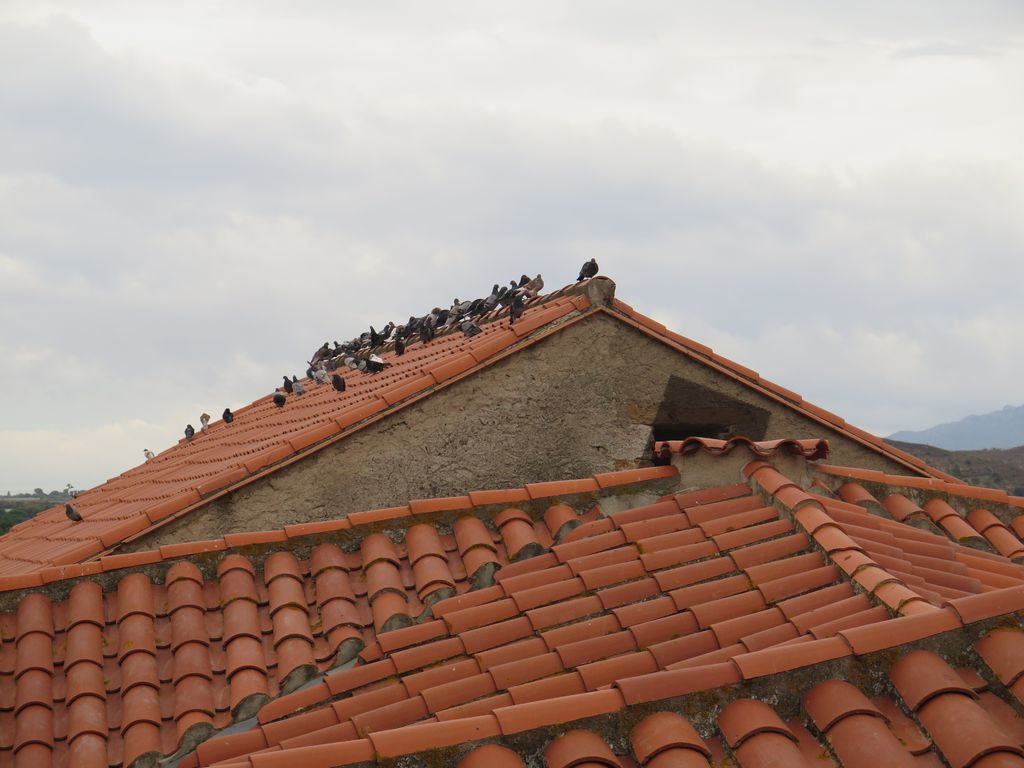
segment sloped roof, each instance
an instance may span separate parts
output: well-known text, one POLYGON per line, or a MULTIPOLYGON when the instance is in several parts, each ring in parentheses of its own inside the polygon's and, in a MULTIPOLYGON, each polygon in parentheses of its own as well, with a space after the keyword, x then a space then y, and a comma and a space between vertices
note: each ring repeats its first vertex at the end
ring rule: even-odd
POLYGON ((522 319, 511 329, 501 320, 508 314, 498 310, 479 321, 484 332, 470 339, 457 332, 439 337, 427 345, 412 343, 403 357, 387 351, 381 356, 392 366, 378 375, 345 370, 346 393, 307 382, 307 395, 291 398, 282 410, 271 404, 271 393, 236 411, 234 423, 212 422, 209 431, 181 441, 153 459, 81 494, 74 503, 84 519, 80 524, 68 521, 60 504, 16 526, 0 538, 0 584, 6 577, 27 586, 38 583, 39 571, 95 558, 112 551, 121 543, 137 539, 235 489, 252 482, 335 443, 363 427, 597 312, 624 322, 673 349, 903 465, 908 471, 954 483, 959 481, 805 400, 799 394, 765 379, 752 370, 718 355, 710 348, 671 331, 616 299, 609 306, 592 304, 587 293, 588 283, 614 285, 604 277, 554 291, 529 303, 522 319))
MULTIPOLYGON (((817 470, 812 494, 767 461, 755 460, 732 485, 658 495, 679 481, 675 466, 658 467, 434 500, 276 531, 116 557, 106 561, 130 572, 71 566, 100 581, 57 581, 31 593, 0 619, 0 758, 21 765, 102 765, 173 752, 258 709, 258 717, 201 743, 180 765, 284 766, 353 765, 409 756, 418 765, 430 755, 445 763, 520 765, 495 746, 472 754, 479 741, 504 745, 532 760, 543 752, 548 765, 671 765, 735 755, 742 765, 758 765, 761 754, 822 755, 823 764, 863 765, 858 749, 869 737, 893 755, 888 765, 914 764, 1007 765, 1022 757, 1019 721, 1012 717, 1023 693, 1024 639, 1017 612, 1024 610, 1024 567, 993 551, 986 537, 963 546, 946 516, 897 519, 866 499, 851 503, 842 467, 817 470), (684 714, 690 722, 651 713, 661 710, 684 714)), ((752 448, 765 457, 804 448, 784 441, 752 448)), ((1008 497, 1003 509, 1024 510, 1024 500, 1008 497)))

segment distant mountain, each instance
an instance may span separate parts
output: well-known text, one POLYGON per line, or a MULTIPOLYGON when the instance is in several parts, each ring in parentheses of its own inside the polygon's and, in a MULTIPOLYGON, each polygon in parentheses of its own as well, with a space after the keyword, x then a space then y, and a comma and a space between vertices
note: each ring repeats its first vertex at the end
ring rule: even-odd
POLYGON ((991 448, 1012 448, 1024 445, 1024 405, 1020 406, 1007 406, 998 411, 982 415, 971 415, 959 421, 943 424, 921 431, 900 431, 889 436, 886 440, 908 442, 940 447, 949 450, 975 450, 991 448))
POLYGON ((950 451, 928 445, 908 443, 888 440, 892 445, 916 456, 932 466, 955 476, 973 485, 1002 489, 1013 495, 1024 496, 1024 446, 1008 449, 993 449, 962 451, 950 451))

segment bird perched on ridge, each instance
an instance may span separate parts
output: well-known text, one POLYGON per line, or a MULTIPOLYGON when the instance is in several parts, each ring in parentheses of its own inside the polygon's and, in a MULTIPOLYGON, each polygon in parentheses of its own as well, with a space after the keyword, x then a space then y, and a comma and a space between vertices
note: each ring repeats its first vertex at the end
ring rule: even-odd
POLYGON ((68 503, 69 504, 65 504, 65 513, 68 519, 74 522, 81 522, 83 519, 79 512, 78 512, 74 506, 68 503))
POLYGON ((527 296, 531 298, 536 297, 544 286, 544 282, 541 275, 539 274, 522 287, 527 296))
POLYGON ((474 322, 470 321, 466 321, 459 326, 466 337, 472 337, 482 332, 480 326, 474 322))
POLYGON ((509 311, 509 321, 510 327, 515 324, 513 323, 522 316, 525 310, 523 295, 518 293, 513 296, 509 311))
POLYGON ((399 356, 404 355, 406 346, 402 338, 396 338, 394 346, 396 355, 399 356))
POLYGON ((585 262, 581 268, 577 281, 578 282, 592 278, 598 274, 598 264, 593 257, 589 261, 585 262))
POLYGON ((201 425, 201 431, 204 432, 208 431, 209 423, 211 418, 210 415, 204 412, 200 417, 201 425))
POLYGON ((150 450, 147 448, 145 449, 144 450, 144 454, 145 458, 147 461, 152 459, 155 458, 155 454, 150 450))
POLYGON ((331 378, 331 382, 334 388, 339 392, 344 392, 346 388, 346 384, 344 378, 335 372, 331 378))
POLYGON ((291 381, 286 374, 283 378, 283 388, 287 394, 291 394, 293 391, 293 386, 292 379, 291 381))
POLYGON ((280 408, 284 406, 286 401, 286 397, 283 393, 279 392, 275 392, 273 396, 273 401, 274 405, 280 408))
POLYGON ((223 421, 228 424, 232 423, 234 419, 234 415, 229 408, 225 408, 222 417, 223 421))
POLYGON ((306 391, 304 385, 293 377, 292 387, 295 395, 299 396, 304 395, 306 391))
POLYGON ((317 367, 313 372, 313 378, 317 384, 325 384, 328 382, 329 378, 326 372, 323 367, 317 367))
POLYGON ((186 439, 190 440, 194 437, 195 431, 194 427, 190 424, 187 424, 184 432, 186 439))

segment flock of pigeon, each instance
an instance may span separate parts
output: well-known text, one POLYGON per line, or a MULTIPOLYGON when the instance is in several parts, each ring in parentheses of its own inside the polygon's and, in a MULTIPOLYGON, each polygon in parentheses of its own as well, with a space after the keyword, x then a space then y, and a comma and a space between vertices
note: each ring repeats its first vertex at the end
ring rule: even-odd
MULTIPOLYGON (((390 341, 397 356, 403 355, 408 345, 418 340, 427 345, 438 332, 457 328, 467 337, 476 336, 482 330, 476 321, 498 307, 509 309, 509 326, 513 325, 524 314, 526 301, 539 295, 545 284, 539 273, 534 279, 526 275, 504 287, 495 284, 488 296, 470 301, 460 301, 457 297, 448 309, 435 308, 422 317, 411 316, 405 324, 399 325, 389 321, 379 332, 373 327, 345 344, 333 343, 333 347, 326 342, 315 351, 308 365, 305 377, 319 385, 331 384, 340 394, 346 390, 345 380, 337 371, 343 367, 368 373, 380 372, 390 365, 376 353, 390 341)), ((300 396, 306 393, 305 385, 294 376, 283 376, 283 384, 275 391, 272 401, 276 407, 283 408, 289 396, 300 396)), ((581 267, 577 282, 592 278, 598 274, 598 263, 592 258, 581 267)), ((82 519, 73 505, 67 504, 65 510, 67 517, 76 522, 82 519)), ((207 432, 211 416, 205 413, 200 416, 201 432, 207 432)), ((185 439, 192 440, 197 432, 189 423, 184 430, 185 439)), ((229 408, 225 408, 221 416, 227 425, 235 419, 229 408)), ((143 451, 147 462, 156 455, 147 448, 143 451)))

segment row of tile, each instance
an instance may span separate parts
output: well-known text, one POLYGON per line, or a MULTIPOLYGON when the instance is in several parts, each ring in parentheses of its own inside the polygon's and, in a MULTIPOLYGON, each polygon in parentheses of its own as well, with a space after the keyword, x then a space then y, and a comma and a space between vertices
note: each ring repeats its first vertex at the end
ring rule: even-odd
POLYGON ((654 444, 654 454, 663 459, 676 455, 686 455, 698 452, 703 452, 719 455, 725 455, 740 447, 746 448, 750 453, 762 458, 769 458, 780 452, 802 456, 809 460, 815 461, 827 458, 830 448, 828 441, 820 438, 806 439, 787 438, 761 441, 757 441, 742 436, 720 439, 694 436, 681 440, 659 441, 654 444))
POLYGON ((678 471, 670 465, 600 473, 589 478, 528 484, 520 488, 472 491, 462 496, 433 499, 412 500, 407 505, 352 513, 343 518, 290 525, 276 530, 229 533, 219 538, 159 546, 157 550, 103 556, 86 562, 44 567, 28 573, 0 575, 0 592, 37 587, 53 582, 157 563, 161 561, 248 546, 291 547, 296 539, 306 541, 327 535, 349 539, 364 536, 367 528, 383 524, 408 525, 412 519, 431 520, 433 515, 475 514, 482 510, 486 515, 498 505, 544 505, 554 499, 568 496, 596 501, 602 494, 622 492, 627 485, 656 481, 670 481, 678 476, 678 471))
MULTIPOLYGON (((389 510, 387 515, 346 522, 348 552, 335 543, 315 545, 306 561, 285 549, 270 554, 258 569, 249 558, 229 553, 217 562, 216 579, 208 579, 188 560, 176 559, 165 572, 128 573, 106 594, 95 581, 75 582, 66 601, 55 602, 41 593, 28 593, 13 612, 0 615, 0 752, 18 756, 29 743, 20 733, 49 734, 44 742, 57 756, 93 754, 101 739, 112 762, 168 753, 252 713, 271 698, 290 691, 326 669, 347 661, 381 634, 422 622, 429 607, 460 593, 489 586, 498 568, 547 552, 557 538, 597 516, 596 508, 583 517, 549 493, 562 489, 591 505, 603 488, 612 491, 676 475, 671 467, 656 467, 573 481, 474 494, 482 511, 513 498, 525 504, 483 517, 447 512, 463 500, 443 499, 413 502, 410 509, 389 510), (409 525, 387 535, 367 529, 383 520, 409 525), (540 498, 552 501, 536 520, 528 512, 540 498), (84 720, 94 724, 87 734, 76 727, 84 720)), ((161 551, 114 558, 107 565, 134 566, 162 559, 161 551)))
POLYGON ((427 345, 411 344, 404 356, 383 355, 392 366, 380 375, 346 371, 347 392, 340 394, 328 385, 307 384, 307 394, 290 398, 284 409, 273 406, 270 394, 237 411, 233 423, 214 422, 208 431, 176 445, 151 460, 81 494, 74 504, 85 520, 74 524, 65 517, 62 506, 50 509, 12 528, 0 541, 0 576, 29 573, 45 565, 57 566, 80 562, 181 514, 222 489, 246 483, 267 468, 324 445, 328 441, 362 423, 442 385, 476 367, 489 364, 530 333, 589 306, 585 295, 565 295, 560 291, 533 302, 521 320, 510 329, 502 322, 483 323, 483 333, 468 339, 459 332, 443 336, 427 345))
MULTIPOLYGON (((225 768, 276 768, 298 764, 314 768, 380 762, 417 755, 422 763, 442 757, 461 768, 522 768, 536 756, 548 767, 603 766, 658 768, 766 767, 919 768, 925 767, 986 768, 1024 766, 1024 731, 1018 699, 1008 699, 996 678, 990 682, 971 667, 956 668, 931 650, 913 650, 899 655, 881 682, 854 683, 829 677, 804 690, 784 673, 773 676, 769 702, 756 699, 734 685, 692 703, 680 702, 679 707, 698 716, 699 729, 676 708, 630 708, 614 688, 590 695, 598 704, 581 707, 581 696, 554 699, 546 709, 557 717, 517 723, 510 706, 452 721, 435 718, 419 724, 373 731, 364 739, 292 747, 219 764, 225 768)), ((1022 633, 996 630, 978 642, 978 651, 987 661, 999 655, 991 648, 1001 642, 1016 674, 1024 660, 1022 633)), ((849 672, 866 682, 882 670, 874 663, 849 672)))
MULTIPOLYGON (((912 491, 902 492, 891 486, 886 487, 890 492, 878 498, 861 484, 853 481, 846 481, 834 491, 841 500, 863 507, 876 514, 932 531, 940 532, 954 541, 985 551, 995 552, 1011 560, 1024 561, 1024 512, 1012 512, 1007 524, 988 509, 976 506, 978 500, 958 494, 953 494, 953 500, 970 509, 964 516, 945 499, 936 495, 916 501, 907 494, 914 495, 912 491)), ((1004 508, 1013 509, 1009 504, 1011 497, 1006 497, 1004 508)))
MULTIPOLYGON (((960 612, 972 621, 979 612, 1005 609, 1024 598, 1024 570, 1003 561, 990 566, 1008 566, 1017 572, 1016 589, 954 598, 950 608, 939 610, 892 575, 859 595, 843 577, 843 569, 825 561, 822 541, 835 545, 835 532, 848 540, 838 555, 860 555, 863 550, 830 519, 823 523, 810 513, 827 514, 808 493, 793 514, 801 532, 742 484, 675 496, 654 504, 583 523, 547 554, 502 568, 494 586, 432 605, 434 620, 389 634, 359 654, 363 664, 328 676, 322 683, 275 701, 260 711, 260 729, 215 739, 200 746, 196 760, 203 765, 246 755, 330 742, 351 742, 353 749, 369 749, 358 734, 404 726, 426 719, 455 721, 507 708, 510 723, 524 707, 526 720, 537 716, 530 707, 558 696, 598 696, 612 682, 627 703, 636 704, 761 676, 818 660, 842 658, 961 627, 960 612), (908 617, 892 621, 887 607, 908 617)), ((792 501, 796 488, 766 464, 751 465, 749 475, 792 501)), ((869 573, 852 568, 854 581, 881 570, 871 563, 869 573)))

